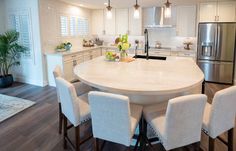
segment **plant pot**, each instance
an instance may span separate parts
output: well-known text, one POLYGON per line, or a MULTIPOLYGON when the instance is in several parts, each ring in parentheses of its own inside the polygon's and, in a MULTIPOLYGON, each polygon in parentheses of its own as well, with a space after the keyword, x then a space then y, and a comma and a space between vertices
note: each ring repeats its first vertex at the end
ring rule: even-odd
POLYGON ((6 88, 12 85, 13 83, 13 77, 10 73, 10 75, 2 76, 0 76, 0 88, 6 88))

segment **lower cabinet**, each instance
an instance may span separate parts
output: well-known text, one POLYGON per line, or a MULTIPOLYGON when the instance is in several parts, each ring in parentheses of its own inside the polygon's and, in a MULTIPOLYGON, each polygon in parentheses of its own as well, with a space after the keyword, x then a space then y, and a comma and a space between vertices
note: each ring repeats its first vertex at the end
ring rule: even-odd
POLYGON ((76 75, 74 73, 74 67, 77 65, 86 61, 88 61, 97 57, 101 56, 102 54, 101 48, 96 48, 98 49, 94 49, 76 53, 69 55, 51 54, 47 54, 46 57, 47 63, 48 81, 50 86, 55 86, 55 82, 54 78, 53 73, 54 68, 58 65, 61 67, 64 74, 64 78, 68 81, 73 81, 77 79, 76 75))

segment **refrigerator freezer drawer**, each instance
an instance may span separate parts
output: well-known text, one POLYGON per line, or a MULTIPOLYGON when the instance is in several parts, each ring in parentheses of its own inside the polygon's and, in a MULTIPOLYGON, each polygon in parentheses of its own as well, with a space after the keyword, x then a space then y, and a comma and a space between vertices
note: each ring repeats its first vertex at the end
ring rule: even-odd
POLYGON ((199 61, 198 59, 198 65, 204 73, 205 77, 205 80, 209 82, 215 82, 220 83, 233 84, 234 68, 234 66, 232 62, 225 62, 207 61, 199 61))

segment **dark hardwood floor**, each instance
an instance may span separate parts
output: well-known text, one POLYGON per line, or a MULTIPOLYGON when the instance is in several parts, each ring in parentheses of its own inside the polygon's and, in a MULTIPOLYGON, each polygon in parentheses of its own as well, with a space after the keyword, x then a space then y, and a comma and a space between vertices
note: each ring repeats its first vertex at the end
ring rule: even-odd
MULTIPOLYGON (((58 105, 56 96, 56 92, 55 88, 47 86, 43 88, 35 86, 19 83, 15 83, 12 87, 5 89, 0 89, 0 94, 4 94, 21 98, 30 100, 35 102, 37 104, 28 109, 1 123, 0 124, 0 151, 63 151, 62 135, 58 135, 58 105)), ((228 86, 222 85, 210 84, 206 84, 206 93, 209 98, 210 103, 215 93, 216 92, 227 87, 228 86)), ((124 147, 117 144, 111 143, 106 143, 104 151, 122 151, 126 149, 124 147)), ((90 141, 81 146, 81 151, 93 151, 93 138, 90 141)), ((91 124, 87 122, 82 128, 83 133, 81 137, 91 134, 91 124)), ((202 133, 201 149, 207 151, 208 138, 202 133)), ((226 151, 227 147, 222 143, 217 140, 216 143, 216 151, 226 151)), ((161 145, 155 145, 153 150, 158 150, 162 151, 163 149, 161 145)), ((177 149, 178 150, 193 150, 193 147, 190 146, 189 148, 177 149)), ((69 134, 73 137, 74 132, 72 129, 69 134)), ((236 151, 236 141, 234 141, 234 151, 236 151)), ((234 133, 236 137, 236 129, 234 133)), ((67 150, 71 150, 69 146, 67 150)))

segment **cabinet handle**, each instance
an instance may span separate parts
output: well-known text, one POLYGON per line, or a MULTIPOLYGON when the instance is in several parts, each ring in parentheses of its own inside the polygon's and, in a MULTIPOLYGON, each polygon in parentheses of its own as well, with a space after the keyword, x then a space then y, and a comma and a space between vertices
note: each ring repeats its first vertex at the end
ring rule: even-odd
POLYGON ((77 65, 77 61, 75 60, 73 60, 73 66, 76 66, 77 65))

